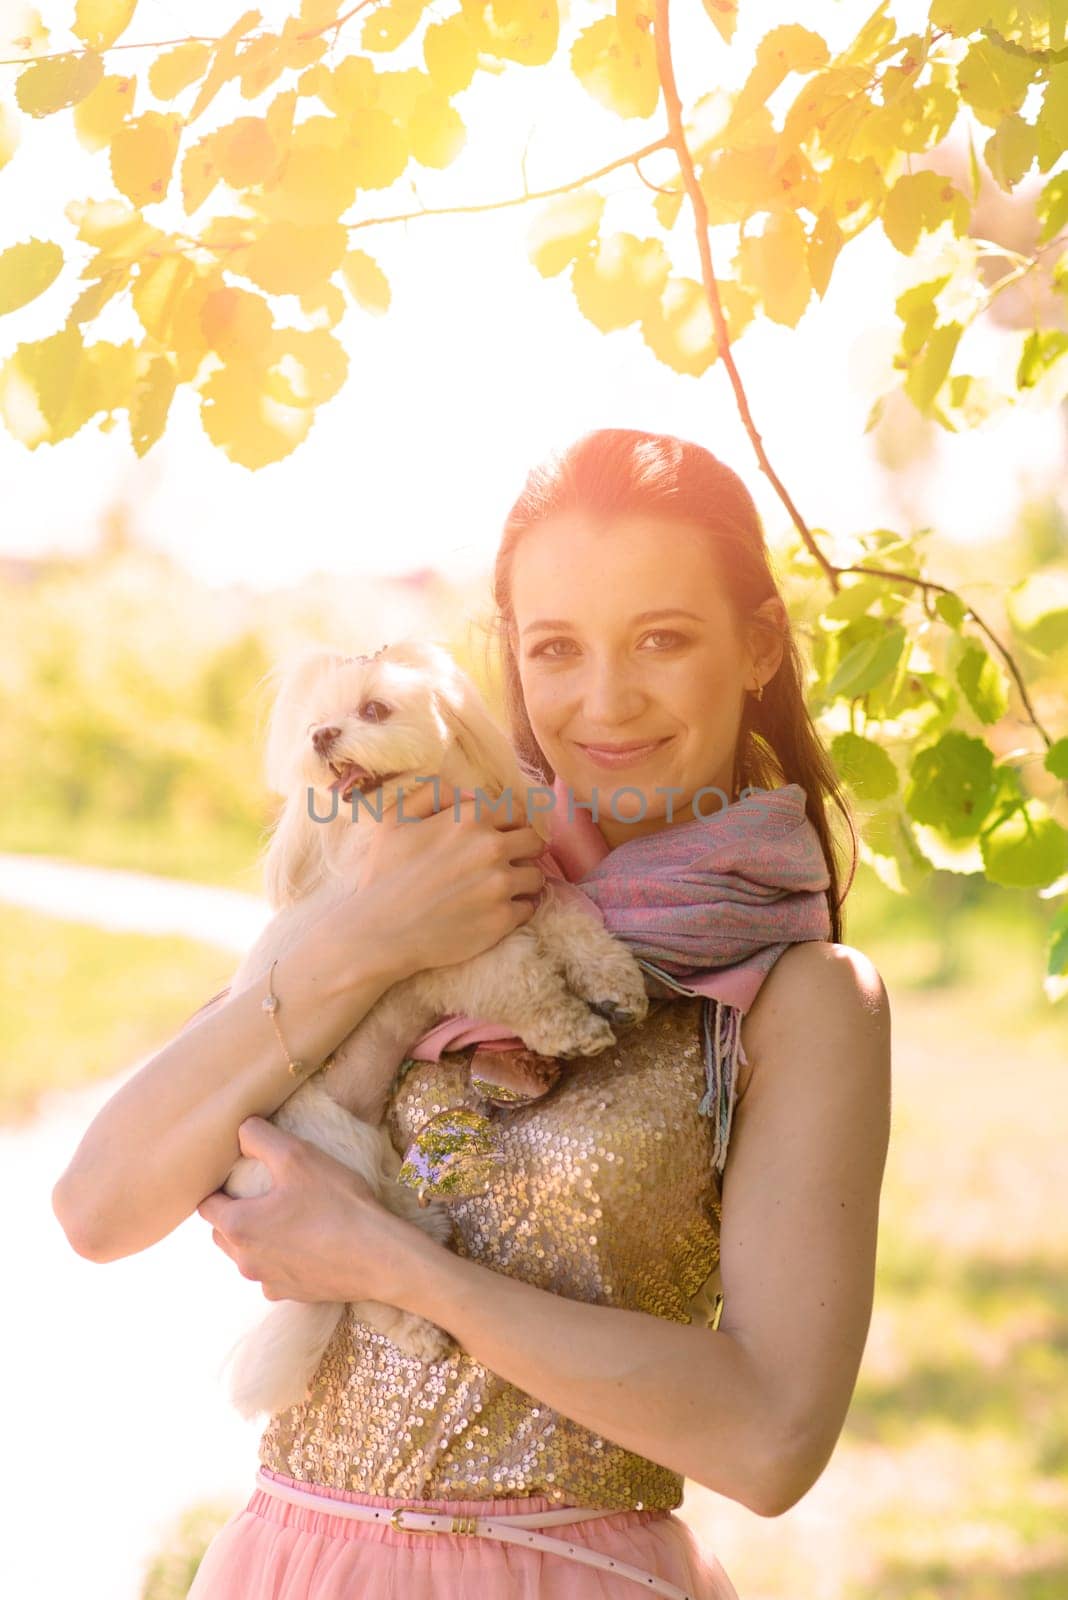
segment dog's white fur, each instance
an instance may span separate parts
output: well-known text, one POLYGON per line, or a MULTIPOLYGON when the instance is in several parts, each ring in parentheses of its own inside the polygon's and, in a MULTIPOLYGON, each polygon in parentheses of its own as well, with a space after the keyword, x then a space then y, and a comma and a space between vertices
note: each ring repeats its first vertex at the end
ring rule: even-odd
MULTIPOLYGON (((231 995, 263 981, 272 962, 298 941, 311 924, 356 889, 375 819, 433 775, 496 800, 511 792, 513 819, 549 838, 544 812, 526 816, 527 782, 503 732, 495 725, 475 687, 446 650, 436 644, 408 640, 381 649, 375 657, 348 657, 323 646, 309 646, 283 670, 268 729, 265 772, 271 789, 286 798, 264 859, 267 896, 276 913, 231 980, 231 995), (336 796, 329 787, 350 762, 367 771, 366 805, 338 802, 331 821, 311 820, 330 816, 336 796)), ((595 1054, 615 1041, 608 1019, 639 1022, 648 1009, 642 971, 628 950, 579 904, 555 893, 550 881, 533 917, 474 959, 428 970, 393 985, 334 1052, 334 1065, 299 1084, 270 1120, 327 1152, 364 1178, 383 1204, 446 1243, 452 1224, 440 1202, 423 1207, 412 1189, 395 1181, 401 1162, 382 1120, 397 1069, 415 1040, 443 1016, 461 1013, 507 1026, 535 1052, 558 1057, 595 1054)), ((281 1301, 232 1350, 231 1396, 242 1416, 276 1412, 302 1401, 345 1308, 344 1304, 281 1301)), ((409 1355, 430 1361, 446 1354, 451 1341, 440 1328, 403 1310, 369 1301, 355 1304, 352 1313, 392 1339, 409 1355)), ((262 1162, 241 1156, 223 1184, 228 1195, 247 1197, 265 1193, 271 1182, 262 1162)))

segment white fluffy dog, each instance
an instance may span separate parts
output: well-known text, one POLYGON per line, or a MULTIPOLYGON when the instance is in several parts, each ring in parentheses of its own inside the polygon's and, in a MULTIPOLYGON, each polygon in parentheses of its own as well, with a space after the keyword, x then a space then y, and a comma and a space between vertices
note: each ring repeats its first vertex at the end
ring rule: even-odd
MULTIPOLYGON (((263 982, 273 961, 299 940, 310 924, 359 887, 361 861, 378 816, 433 775, 495 801, 511 792, 513 820, 549 837, 543 813, 526 814, 527 784, 506 737, 490 717, 477 691, 446 650, 434 644, 404 640, 368 656, 344 656, 327 647, 309 646, 283 671, 267 734, 266 773, 269 787, 286 798, 264 860, 268 900, 277 913, 233 975, 231 994, 263 982), (367 803, 350 803, 357 788, 367 803)), ((270 1120, 329 1153, 365 1179, 382 1203, 446 1243, 452 1225, 440 1201, 422 1207, 413 1191, 395 1180, 401 1163, 382 1120, 397 1069, 415 1040, 446 1015, 463 1014, 508 1026, 532 1051, 559 1058, 595 1054, 615 1041, 609 1022, 640 1021, 648 1007, 642 971, 628 950, 577 904, 555 893, 549 881, 533 917, 474 959, 424 971, 393 985, 333 1053, 333 1065, 299 1084, 270 1120)), ((231 1395, 242 1416, 276 1412, 302 1401, 345 1307, 341 1304, 281 1301, 232 1350, 231 1395)), ((451 1341, 435 1324, 396 1308, 370 1301, 356 1304, 353 1312, 420 1360, 441 1358, 451 1341)), ((256 1196, 271 1188, 263 1163, 241 1156, 223 1186, 232 1197, 256 1196)))

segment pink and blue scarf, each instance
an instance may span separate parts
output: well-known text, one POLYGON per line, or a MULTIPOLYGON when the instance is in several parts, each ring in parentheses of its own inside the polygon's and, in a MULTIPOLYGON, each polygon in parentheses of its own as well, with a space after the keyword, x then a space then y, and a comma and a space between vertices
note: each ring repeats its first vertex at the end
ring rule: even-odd
MULTIPOLYGON (((589 811, 578 806, 569 787, 556 778, 548 848, 539 861, 557 894, 572 895, 630 948, 646 976, 646 991, 662 999, 674 994, 703 997, 701 1016, 706 1088, 698 1109, 713 1119, 715 1170, 723 1172, 736 1096, 740 1023, 778 957, 794 942, 830 939, 829 874, 817 832, 806 812, 806 791, 794 782, 773 790, 751 789, 733 803, 706 816, 676 823, 610 848, 589 811)), ((501 1026, 454 1014, 424 1034, 407 1052, 410 1059, 438 1061, 442 1052, 477 1044, 482 1050, 523 1050, 523 1042, 501 1026)))

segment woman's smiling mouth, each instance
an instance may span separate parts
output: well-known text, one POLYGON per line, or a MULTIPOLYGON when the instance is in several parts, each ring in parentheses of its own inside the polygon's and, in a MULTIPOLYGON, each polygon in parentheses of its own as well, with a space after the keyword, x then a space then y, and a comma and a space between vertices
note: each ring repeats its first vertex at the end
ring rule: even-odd
POLYGON ((642 743, 631 742, 626 744, 606 745, 599 746, 579 743, 578 747, 591 761, 600 766, 608 768, 630 767, 643 760, 654 751, 670 740, 673 736, 666 737, 642 743))

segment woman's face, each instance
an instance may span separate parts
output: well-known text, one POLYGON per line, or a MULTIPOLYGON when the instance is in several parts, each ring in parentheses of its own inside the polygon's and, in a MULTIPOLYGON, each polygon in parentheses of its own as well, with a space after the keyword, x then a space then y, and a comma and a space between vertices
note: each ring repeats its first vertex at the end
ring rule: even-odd
MULTIPOLYGON (((703 529, 635 514, 602 526, 570 513, 534 526, 520 540, 513 559, 512 580, 516 654, 524 698, 534 735, 559 778, 571 788, 577 801, 597 800, 596 818, 609 846, 693 818, 692 800, 698 789, 719 787, 727 800, 711 792, 698 798, 697 813, 712 816, 733 798, 732 769, 745 693, 774 674, 783 646, 751 626, 739 638, 703 529), (610 764, 596 758, 605 746, 640 745, 610 764)), ((784 625, 781 602, 771 599, 759 610, 784 625)))

